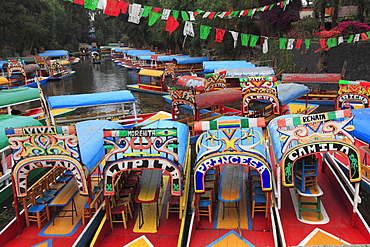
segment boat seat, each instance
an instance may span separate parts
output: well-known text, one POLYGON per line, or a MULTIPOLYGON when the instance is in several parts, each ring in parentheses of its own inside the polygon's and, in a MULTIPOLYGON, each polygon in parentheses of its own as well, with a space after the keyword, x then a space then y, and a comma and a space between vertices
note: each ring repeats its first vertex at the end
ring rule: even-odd
POLYGON ((212 201, 209 199, 203 199, 198 201, 198 221, 200 221, 200 217, 203 216, 207 216, 209 220, 210 224, 212 221, 212 201))
POLYGON ((178 196, 170 196, 168 203, 167 201, 166 215, 166 219, 168 219, 169 215, 169 213, 178 213, 179 215, 179 219, 181 219, 180 208, 180 197, 178 196))
POLYGON ((71 178, 72 177, 63 176, 65 177, 60 177, 56 178, 56 182, 63 183, 64 183, 68 182, 71 178))
POLYGON ((112 196, 110 200, 111 202, 109 203, 111 208, 110 207, 111 229, 113 229, 113 223, 123 223, 124 230, 125 229, 127 229, 127 212, 128 210, 127 205, 116 205, 116 202, 114 196, 112 196))
POLYGON ((42 228, 41 227, 42 222, 46 220, 50 221, 50 214, 48 206, 44 204, 36 204, 34 195, 32 192, 23 198, 23 203, 25 211, 24 210, 25 214, 26 223, 27 227, 29 227, 31 221, 37 222, 37 224, 38 228, 42 228))
POLYGON ((267 218, 267 209, 268 211, 267 205, 267 201, 266 196, 257 195, 253 195, 255 196, 252 196, 252 218, 254 218, 255 214, 255 212, 264 212, 265 214, 265 218, 267 218))

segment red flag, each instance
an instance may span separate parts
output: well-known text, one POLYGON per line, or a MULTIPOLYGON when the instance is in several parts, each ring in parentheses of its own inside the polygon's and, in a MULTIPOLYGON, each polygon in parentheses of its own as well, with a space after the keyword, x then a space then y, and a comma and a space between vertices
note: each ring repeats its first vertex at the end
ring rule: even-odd
POLYGON ((179 25, 179 24, 174 17, 170 16, 169 16, 167 20, 166 25, 165 31, 168 31, 171 35, 175 29, 176 31, 176 29, 179 25))
POLYGON ((121 13, 126 14, 127 14, 128 7, 130 3, 131 2, 125 1, 120 1, 122 2, 121 13))
POLYGON ((116 0, 108 0, 107 3, 106 7, 104 11, 104 15, 105 14, 118 17, 121 11, 122 5, 123 2, 116 0))
POLYGON ((226 31, 226 30, 216 28, 216 31, 215 42, 219 42, 222 43, 223 41, 224 35, 226 31))
POLYGON ((73 1, 75 4, 84 5, 84 0, 75 0, 73 1))
POLYGON ((162 9, 158 7, 153 7, 152 11, 157 13, 162 9))
POLYGON ((365 34, 367 33, 363 33, 359 34, 361 35, 361 40, 365 40, 369 39, 367 35, 365 34))
POLYGON ((299 49, 301 48, 302 41, 304 40, 300 39, 297 39, 296 42, 296 47, 294 48, 299 49))
POLYGON ((215 14, 217 13, 215 12, 211 12, 209 16, 208 17, 209 19, 213 19, 215 14))

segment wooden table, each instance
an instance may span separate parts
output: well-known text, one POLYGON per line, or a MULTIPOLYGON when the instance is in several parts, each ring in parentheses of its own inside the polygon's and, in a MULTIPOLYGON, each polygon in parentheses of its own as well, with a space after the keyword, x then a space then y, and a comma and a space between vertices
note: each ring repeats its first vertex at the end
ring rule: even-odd
POLYGON ((159 222, 158 201, 161 183, 162 170, 156 169, 143 169, 141 178, 140 179, 140 183, 134 199, 136 203, 139 203, 139 228, 140 230, 144 223, 144 219, 142 207, 142 203, 156 203, 156 219, 157 227, 158 229, 159 222))
MULTIPOLYGON (((77 217, 78 216, 74 199, 78 191, 78 187, 76 182, 75 179, 71 179, 68 183, 53 199, 48 205, 50 207, 54 206, 57 207, 64 207, 68 205, 68 204, 72 202, 72 209, 70 210, 64 210, 62 209, 57 211, 57 213, 56 217, 71 217, 72 219, 72 226, 74 223, 74 211, 77 217), (71 212, 71 215, 66 215, 67 212, 71 212), (60 213, 64 213, 65 214, 61 215, 60 214, 60 213)), ((54 221, 53 219, 53 223, 54 225, 54 221)))
POLYGON ((225 202, 235 202, 236 209, 238 214, 238 228, 240 224, 240 219, 239 202, 242 198, 243 178, 243 165, 226 165, 223 172, 221 172, 220 187, 218 195, 218 199, 222 202, 222 218, 224 218, 224 212, 225 202))

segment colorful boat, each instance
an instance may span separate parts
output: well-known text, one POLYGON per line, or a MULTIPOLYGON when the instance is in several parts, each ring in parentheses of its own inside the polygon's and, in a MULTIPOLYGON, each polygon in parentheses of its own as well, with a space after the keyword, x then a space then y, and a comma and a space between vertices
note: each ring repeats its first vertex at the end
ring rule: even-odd
MULTIPOLYGON (((4 114, 21 115, 31 117, 36 119, 45 125, 45 119, 44 112, 41 106, 39 90, 35 88, 23 87, 18 88, 10 89, 0 91, 0 115, 4 114), (36 105, 31 109, 27 103, 40 101, 38 108, 36 105)), ((61 108, 59 109, 52 110, 53 115, 61 117, 67 115, 72 112, 76 108, 61 108)))
POLYGON ((370 229, 358 209, 358 204, 362 201, 359 195, 361 175, 361 163, 359 151, 354 143, 354 139, 351 133, 353 129, 353 117, 350 110, 341 110, 333 112, 327 112, 310 115, 288 115, 280 116, 272 120, 268 126, 271 160, 276 183, 275 194, 275 213, 277 218, 276 223, 279 229, 280 238, 283 246, 335 245, 370 244, 370 229), (348 177, 340 172, 340 168, 333 160, 333 156, 340 156, 344 158, 344 165, 350 170, 348 177))
POLYGON ((27 246, 51 243, 55 246, 72 246, 86 225, 81 225, 81 213, 85 205, 91 198, 93 189, 90 184, 99 185, 95 182, 91 183, 91 176, 94 171, 99 168, 100 162, 104 156, 103 133, 103 128, 120 128, 119 123, 103 120, 97 121, 87 121, 79 123, 74 126, 42 126, 6 129, 6 133, 13 150, 14 165, 12 171, 14 178, 13 194, 16 218, 9 223, 1 232, 0 239, 3 246, 19 246, 27 237, 27 246), (48 172, 32 185, 21 182, 29 176, 31 169, 48 168, 48 172), (20 211, 20 202, 24 205, 20 211), (43 150, 43 153, 35 150, 43 150), (19 157, 17 153, 23 154, 19 157), (28 141, 33 144, 28 145, 28 141))
MULTIPOLYGON (((325 105, 333 105, 334 100, 337 95, 338 89, 338 82, 344 78, 342 74, 331 73, 309 74, 284 74, 283 72, 281 82, 284 83, 298 83, 303 84, 309 87, 310 91, 308 95, 308 101, 311 103, 325 105)), ((302 102, 306 101, 306 98, 301 98, 300 101, 302 102)))
POLYGON ((22 158, 13 155, 16 164, 13 171, 17 182, 14 193, 27 206, 28 198, 35 193, 35 187, 28 187, 20 181, 28 174, 25 170, 41 162, 37 167, 51 167, 51 173, 44 176, 55 182, 52 171, 69 170, 72 177, 60 176, 69 181, 47 202, 45 196, 38 195, 36 199, 43 198, 45 204, 35 204, 20 213, 16 202, 17 218, 3 230, 0 239, 5 247, 19 245, 26 237, 28 245, 51 243, 55 246, 102 246, 106 245, 113 246, 136 246, 143 241, 158 246, 164 241, 173 247, 186 240, 185 221, 188 217, 187 204, 190 181, 190 153, 187 127, 180 123, 161 120, 139 129, 124 129, 117 123, 104 120, 92 120, 78 123, 74 126, 48 126, 41 128, 6 129, 10 143, 20 143, 16 150, 22 152, 22 158), (39 205, 44 216, 41 222, 33 223, 30 215, 35 205, 39 205), (29 141, 37 147, 46 151, 24 154, 25 150, 20 147, 29 141), (48 149, 52 142, 41 144, 43 137, 58 142, 60 152, 55 153, 48 149), (127 141, 127 148, 121 149, 122 141, 127 141), (46 214, 46 205, 50 206, 49 215, 46 214), (58 207, 57 211, 51 210, 51 207, 58 207), (62 212, 67 212, 67 217, 63 217, 62 212), (23 135, 30 132, 34 135, 23 135), (148 143, 143 145, 144 138, 148 143), (63 203, 61 197, 66 198, 63 203), (133 164, 126 167, 124 164, 133 164))
POLYGON ((133 91, 137 91, 142 92, 158 94, 168 94, 168 86, 174 86, 175 75, 172 69, 161 71, 162 70, 146 69, 141 69, 138 74, 138 83, 136 84, 127 85, 127 88, 133 91))
POLYGON ((11 184, 12 180, 12 167, 13 163, 11 159, 11 154, 8 140, 5 134, 5 129, 10 128, 30 126, 38 126, 42 124, 37 120, 26 116, 4 115, 0 115, 0 203, 2 203, 10 198, 12 194, 11 184))
POLYGON ((22 60, 7 60, 7 73, 6 80, 0 80, 0 89, 7 89, 21 87, 37 87, 37 81, 42 84, 46 82, 49 78, 41 74, 41 68, 36 64, 27 64, 22 60))
POLYGON ((202 132, 196 144, 197 157, 195 161, 193 178, 195 195, 192 207, 191 223, 189 227, 189 246, 278 246, 277 231, 273 210, 273 174, 269 160, 267 146, 263 128, 265 124, 264 118, 256 119, 233 116, 219 117, 213 121, 195 122, 195 130, 202 132))
POLYGON ((46 107, 45 112, 49 113, 47 118, 48 124, 74 124, 78 122, 89 120, 103 120, 105 119, 118 122, 127 127, 135 125, 144 121, 155 120, 159 118, 164 119, 169 119, 171 118, 170 114, 163 112, 158 112, 138 115, 136 107, 136 99, 130 91, 126 90, 120 90, 122 91, 103 92, 99 93, 52 96, 45 97, 45 102, 43 105, 46 107), (93 111, 88 114, 85 110, 82 114, 63 117, 56 117, 52 112, 52 110, 67 108, 85 108, 88 107, 95 107, 89 110, 93 111))

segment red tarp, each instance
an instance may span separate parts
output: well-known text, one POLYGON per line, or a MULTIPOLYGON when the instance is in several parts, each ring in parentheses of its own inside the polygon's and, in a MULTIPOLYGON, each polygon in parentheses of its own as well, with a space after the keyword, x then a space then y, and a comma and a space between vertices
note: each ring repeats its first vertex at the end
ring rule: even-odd
POLYGON ((184 75, 184 76, 179 77, 176 84, 180 86, 188 87, 192 87, 195 89, 199 90, 203 90, 204 89, 205 79, 206 78, 193 76, 188 75, 184 75))
POLYGON ((210 92, 206 93, 200 94, 195 95, 195 100, 197 107, 197 109, 203 109, 225 104, 240 100, 242 100, 242 93, 240 89, 233 89, 229 88, 231 89, 224 89, 210 92))

